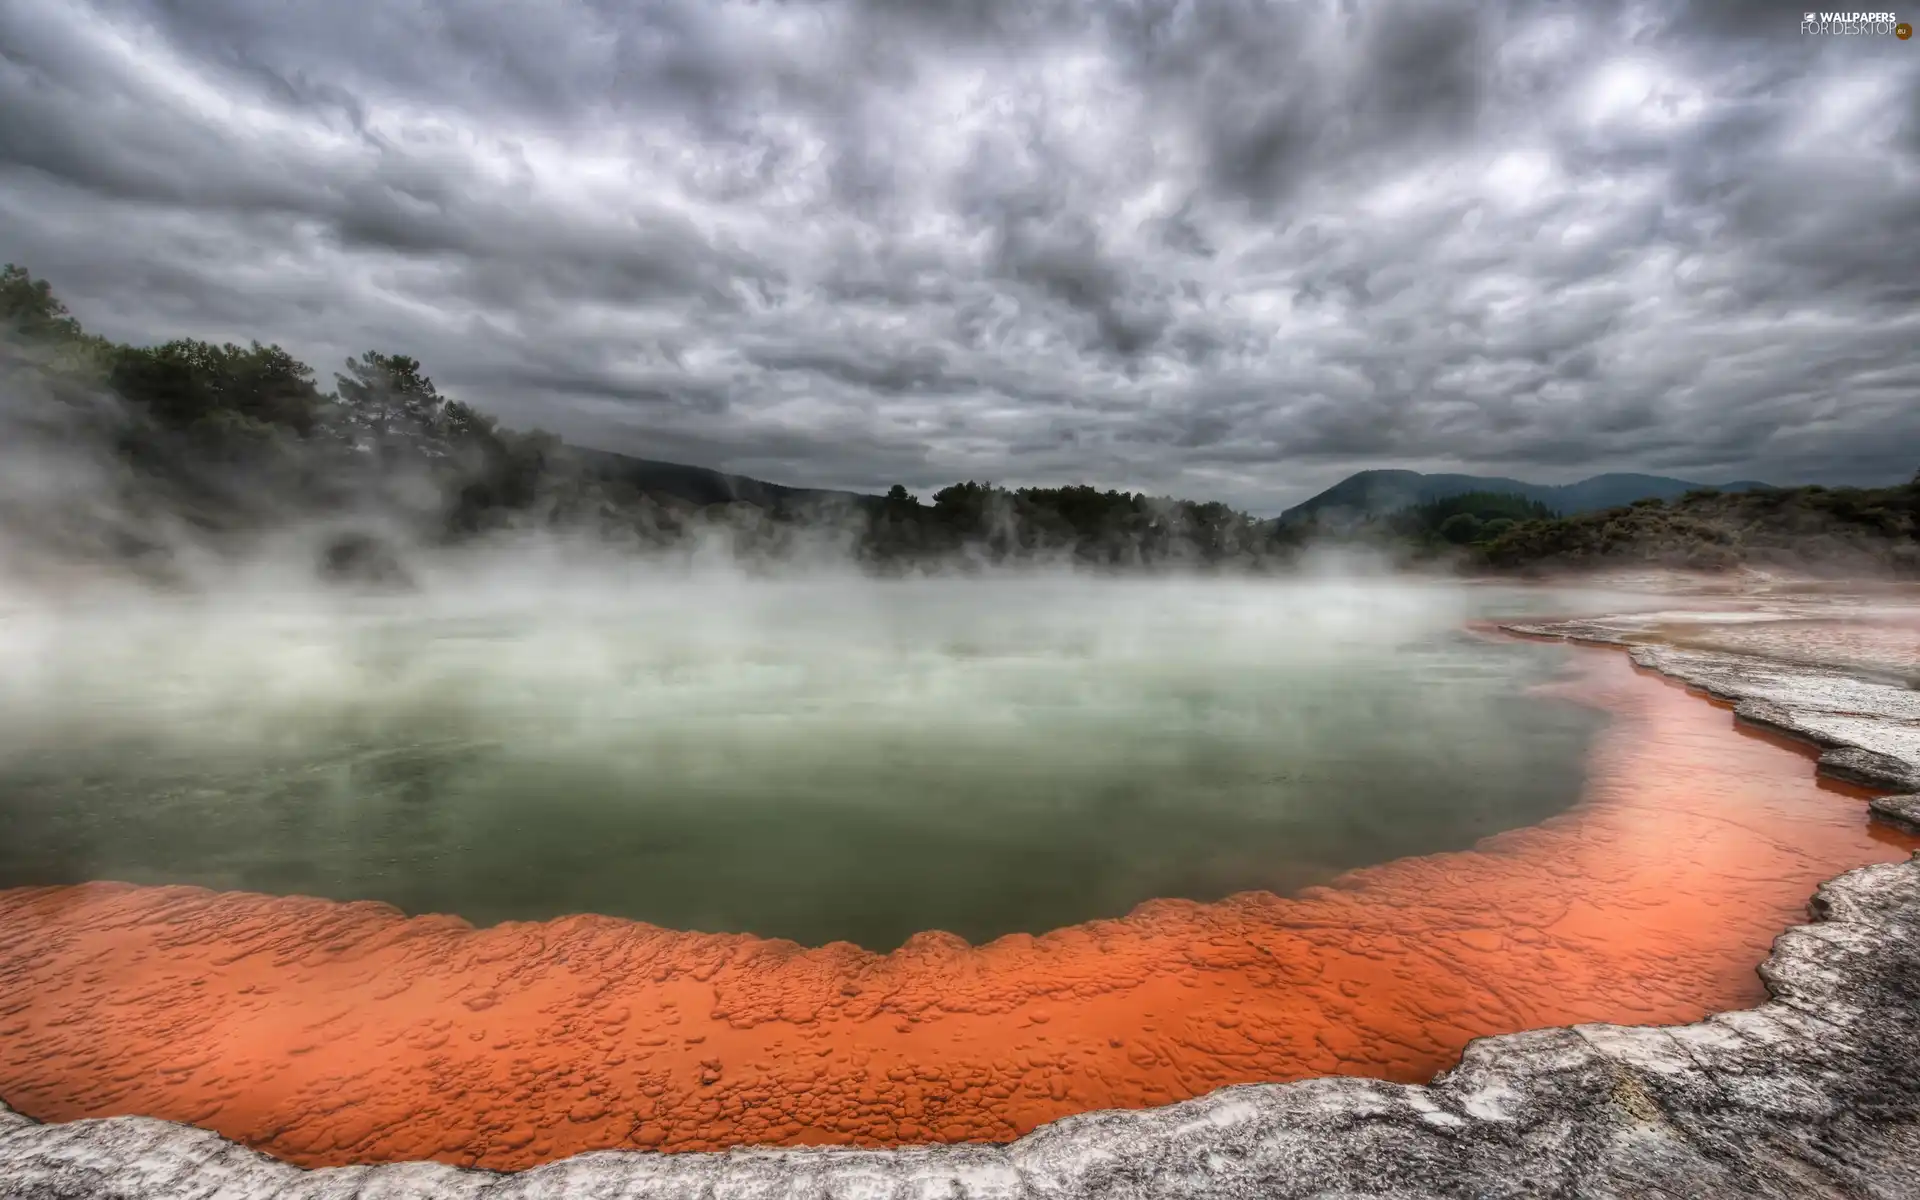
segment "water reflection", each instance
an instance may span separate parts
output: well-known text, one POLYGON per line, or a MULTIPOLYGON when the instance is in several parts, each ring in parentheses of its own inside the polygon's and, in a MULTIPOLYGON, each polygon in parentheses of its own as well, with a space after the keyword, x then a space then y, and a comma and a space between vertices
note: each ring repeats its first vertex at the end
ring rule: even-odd
POLYGON ((1859 799, 1816 785, 1801 751, 1733 732, 1729 714, 1633 670, 1620 654, 1571 650, 1581 677, 1553 691, 1608 710, 1615 720, 1594 742, 1584 802, 1569 812, 1464 850, 1366 868, 1291 898, 1251 893, 1214 904, 1156 901, 1130 916, 972 947, 939 935, 917 936, 892 955, 672 932, 599 917, 475 930, 451 918, 407 918, 376 905, 110 886, 0 892, 0 1096, 46 1119, 139 1112, 195 1121, 294 1161, 313 1165, 429 1157, 510 1169, 598 1147, 715 1148, 733 1144, 1005 1139, 1071 1111, 1163 1103, 1228 1084, 1342 1072, 1416 1081, 1447 1067, 1473 1036, 1581 1021, 1678 1022, 1764 998, 1754 968, 1820 881, 1857 864, 1903 858, 1920 840, 1864 824, 1859 799))

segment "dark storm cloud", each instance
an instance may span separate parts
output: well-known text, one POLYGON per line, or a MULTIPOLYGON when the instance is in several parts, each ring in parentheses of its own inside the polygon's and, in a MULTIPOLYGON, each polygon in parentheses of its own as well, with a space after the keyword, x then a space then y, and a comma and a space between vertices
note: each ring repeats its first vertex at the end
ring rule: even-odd
POLYGON ((854 387, 881 393, 894 393, 951 388, 956 382, 965 387, 966 381, 949 380, 945 354, 937 347, 897 354, 883 348, 867 353, 845 347, 823 346, 746 351, 744 357, 756 366, 773 371, 813 372, 854 387))
POLYGON ((1778 5, 1221 0, 826 0, 820 3, 570 0, 262 5, 247 0, 0 0, 0 254, 49 277, 87 323, 117 337, 280 340, 324 372, 369 346, 417 354, 444 387, 508 417, 602 445, 824 486, 927 488, 968 476, 1014 483, 1080 480, 1222 499, 1269 512, 1355 468, 1394 465, 1564 479, 1607 469, 1832 481, 1903 478, 1920 465, 1920 54, 1890 39, 1808 38, 1778 5))

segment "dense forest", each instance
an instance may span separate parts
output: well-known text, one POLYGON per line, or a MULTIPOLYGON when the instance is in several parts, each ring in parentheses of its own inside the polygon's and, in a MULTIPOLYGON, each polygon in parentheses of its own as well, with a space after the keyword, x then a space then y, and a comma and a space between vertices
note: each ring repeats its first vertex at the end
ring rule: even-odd
POLYGON ((417 360, 399 353, 368 352, 346 364, 324 390, 312 369, 278 346, 174 341, 154 346, 121 345, 87 334, 45 282, 10 264, 0 278, 7 419, 60 453, 93 452, 90 490, 47 512, 0 491, 0 521, 52 543, 157 563, 187 535, 199 546, 245 547, 251 535, 297 522, 338 526, 318 552, 323 571, 346 576, 394 577, 398 567, 380 548, 395 537, 444 546, 510 530, 564 529, 642 548, 672 547, 700 534, 718 537, 743 558, 769 558, 826 547, 880 569, 949 562, 1063 561, 1090 566, 1204 565, 1260 568, 1286 561, 1307 538, 1228 507, 1083 486, 1011 489, 973 481, 953 484, 923 501, 898 485, 883 497, 805 491, 563 444, 547 432, 513 430, 440 391, 417 360))
POLYGON ((1826 488, 1819 485, 1725 493, 1703 488, 1671 502, 1648 498, 1629 505, 1565 518, 1527 521, 1508 527, 1476 549, 1475 561, 1492 570, 1572 570, 1632 563, 1712 572, 1744 566, 1920 578, 1920 472, 1906 484, 1880 488, 1826 488))
POLYGON ((1703 487, 1669 501, 1654 496, 1599 511, 1562 516, 1525 496, 1475 491, 1411 507, 1345 527, 1346 538, 1389 548, 1402 559, 1445 563, 1467 572, 1543 573, 1637 566, 1696 571, 1721 571, 1740 567, 1773 568, 1820 573, 1920 577, 1920 476, 1907 484, 1886 488, 1754 487, 1733 493, 1703 487))
POLYGON ((181 552, 241 553, 275 531, 310 530, 317 569, 334 578, 382 584, 405 580, 396 545, 456 545, 514 531, 560 530, 642 550, 718 542, 749 562, 827 551, 884 571, 960 563, 1057 562, 1097 568, 1180 566, 1261 570, 1288 565, 1305 546, 1334 540, 1382 551, 1401 563, 1483 571, 1570 570, 1636 563, 1707 570, 1759 564, 1920 575, 1920 482, 1880 489, 1783 488, 1723 494, 1709 490, 1564 518, 1522 495, 1477 490, 1324 530, 1315 520, 1261 521, 1225 505, 1078 486, 1012 489, 966 480, 921 498, 896 485, 884 497, 788 488, 696 468, 569 446, 546 432, 513 430, 440 391, 416 359, 372 350, 346 363, 324 389, 312 369, 278 346, 177 340, 154 346, 121 345, 86 332, 44 281, 11 264, 0 275, 0 431, 13 458, 0 481, 0 552, 120 562, 162 578, 181 552))
POLYGON ((1431 552, 1451 546, 1469 546, 1491 542, 1524 522, 1551 521, 1559 516, 1543 503, 1514 494, 1478 491, 1448 497, 1407 507, 1387 516, 1383 523, 1390 537, 1409 542, 1431 552))

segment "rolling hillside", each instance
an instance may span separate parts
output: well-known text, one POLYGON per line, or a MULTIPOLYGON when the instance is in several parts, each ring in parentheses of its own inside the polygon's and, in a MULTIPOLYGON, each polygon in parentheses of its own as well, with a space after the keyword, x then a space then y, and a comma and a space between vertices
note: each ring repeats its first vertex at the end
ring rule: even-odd
POLYGON ((640 492, 673 498, 702 506, 740 501, 767 509, 824 502, 870 506, 879 504, 881 497, 858 493, 794 487, 721 472, 708 468, 632 457, 609 451, 569 446, 566 453, 587 474, 604 482, 624 484, 640 492))
POLYGON ((1752 480, 1709 485, 1668 477, 1638 474, 1602 474, 1568 485, 1539 485, 1509 478, 1453 474, 1426 474, 1403 470, 1372 470, 1360 472, 1281 514, 1279 522, 1292 525, 1313 516, 1335 524, 1388 513, 1469 493, 1500 493, 1520 496, 1564 515, 1602 510, 1649 498, 1674 500, 1691 491, 1711 485, 1726 493, 1769 489, 1770 485, 1752 480))

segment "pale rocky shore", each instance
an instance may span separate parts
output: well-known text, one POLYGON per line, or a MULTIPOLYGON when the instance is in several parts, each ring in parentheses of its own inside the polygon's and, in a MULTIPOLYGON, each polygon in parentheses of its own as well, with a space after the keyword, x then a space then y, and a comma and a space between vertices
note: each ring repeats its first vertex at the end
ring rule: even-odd
POLYGON ((1920 791, 1920 607, 1902 605, 1848 606, 1802 601, 1723 610, 1654 611, 1625 616, 1505 626, 1515 634, 1625 647, 1635 663, 1732 704, 1737 721, 1794 737, 1822 748, 1818 772, 1843 781, 1905 793, 1920 791))
MULTIPOLYGON (((1551 1196, 1912 1196, 1920 1192, 1920 854, 1912 860, 1854 869, 1821 887, 1810 905, 1812 923, 1783 932, 1760 971, 1772 999, 1759 1007, 1670 1028, 1587 1025, 1486 1038, 1470 1044, 1459 1066, 1423 1087, 1348 1077, 1233 1087, 1165 1108, 1070 1116, 1004 1146, 958 1145, 896 1149, 751 1149, 718 1154, 591 1153, 510 1174, 423 1163, 302 1170, 192 1127, 130 1117, 41 1125, 0 1106, 0 1198, 105 1198, 614 1198, 657 1200, 1012 1198, 1551 1196)), ((1920 691, 1860 663, 1881 661, 1879 645, 1898 645, 1912 610, 1863 612, 1812 601, 1513 626, 1512 632, 1626 646, 1636 662, 1733 704, 1737 719, 1818 744, 1823 774, 1880 788, 1920 792, 1920 691)), ((1877 819, 1915 822, 1920 796, 1876 800, 1877 819)))

